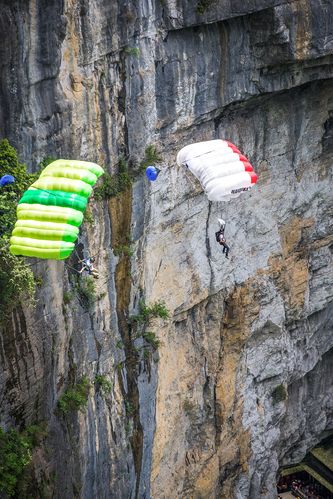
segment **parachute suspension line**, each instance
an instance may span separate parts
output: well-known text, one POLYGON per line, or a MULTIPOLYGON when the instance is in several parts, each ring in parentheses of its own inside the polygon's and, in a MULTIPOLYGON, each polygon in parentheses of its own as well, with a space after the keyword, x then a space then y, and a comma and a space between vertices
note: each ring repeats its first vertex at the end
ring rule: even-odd
MULTIPOLYGON (((78 254, 76 247, 74 250, 76 255, 78 259, 78 263, 82 263, 85 259, 84 257, 82 260, 78 254)), ((96 258, 99 254, 99 252, 98 252, 94 254, 89 258, 96 258)))
POLYGON ((75 253, 78 259, 78 261, 79 263, 83 261, 84 260, 80 259, 80 255, 79 257, 76 247, 75 248, 75 253))
POLYGON ((206 236, 205 240, 206 252, 210 269, 211 274, 210 281, 212 281, 213 276, 213 272, 211 264, 212 252, 211 248, 211 244, 208 231, 208 226, 211 218, 212 208, 212 201, 209 200, 208 205, 208 209, 206 227, 206 232, 205 236, 206 236))
MULTIPOLYGON (((210 150, 208 150, 198 155, 192 156, 191 159, 198 158, 204 156, 213 152, 215 152, 215 149, 214 148, 210 150)), ((182 164, 186 166, 186 164, 184 163, 182 164)))
POLYGON ((80 273, 78 270, 71 266, 66 263, 65 262, 65 266, 70 269, 78 273, 80 273))
POLYGON ((55 197, 60 197, 56 194, 52 193, 53 192, 49 190, 43 189, 36 187, 33 186, 29 188, 32 190, 37 190, 45 192, 55 197))
POLYGON ((226 226, 226 222, 222 217, 221 215, 221 218, 217 218, 219 224, 221 229, 223 228, 223 233, 225 230, 226 226))

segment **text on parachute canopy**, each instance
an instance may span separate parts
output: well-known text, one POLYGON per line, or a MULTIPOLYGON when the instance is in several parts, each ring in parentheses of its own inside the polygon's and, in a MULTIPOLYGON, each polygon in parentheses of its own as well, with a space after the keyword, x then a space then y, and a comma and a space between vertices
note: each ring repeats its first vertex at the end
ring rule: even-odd
POLYGON ((243 187, 245 188, 240 188, 231 190, 231 192, 232 194, 241 192, 250 190, 252 188, 250 187, 243 187))

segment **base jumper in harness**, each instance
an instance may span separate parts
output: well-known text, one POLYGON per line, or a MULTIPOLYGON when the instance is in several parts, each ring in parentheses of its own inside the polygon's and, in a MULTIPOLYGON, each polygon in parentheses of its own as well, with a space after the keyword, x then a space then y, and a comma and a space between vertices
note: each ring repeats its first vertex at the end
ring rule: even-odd
POLYGON ((95 258, 93 257, 89 257, 86 259, 84 259, 80 262, 82 263, 82 267, 80 271, 79 270, 79 274, 81 274, 85 271, 89 273, 88 274, 93 276, 96 280, 97 279, 99 278, 99 274, 97 269, 95 268, 93 264, 95 260, 95 258))
POLYGON ((226 258, 230 258, 228 256, 230 248, 229 247, 224 236, 225 226, 226 224, 224 220, 220 219, 218 219, 220 225, 220 229, 215 234, 217 243, 218 242, 222 247, 223 245, 223 254, 224 252, 226 258))

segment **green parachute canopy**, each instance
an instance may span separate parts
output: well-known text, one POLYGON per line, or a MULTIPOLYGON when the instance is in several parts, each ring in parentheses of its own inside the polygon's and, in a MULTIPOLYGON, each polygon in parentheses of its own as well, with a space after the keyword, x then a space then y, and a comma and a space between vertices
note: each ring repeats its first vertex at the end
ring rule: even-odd
POLYGON ((83 214, 94 185, 104 171, 99 165, 85 161, 69 160, 60 159, 53 162, 43 170, 38 180, 32 184, 19 201, 17 209, 17 219, 10 241, 10 252, 15 255, 20 255, 40 258, 61 260, 69 257, 73 250, 79 233, 79 227, 83 220, 83 214))

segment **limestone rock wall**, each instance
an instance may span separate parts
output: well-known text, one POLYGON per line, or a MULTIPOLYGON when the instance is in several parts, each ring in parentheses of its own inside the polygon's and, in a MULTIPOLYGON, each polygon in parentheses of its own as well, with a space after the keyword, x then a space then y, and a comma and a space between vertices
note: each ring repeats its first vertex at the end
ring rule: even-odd
POLYGON ((7 327, 1 329, 1 425, 20 427, 46 419, 49 433, 41 449, 35 452, 31 486, 38 497, 93 497, 274 498, 278 466, 295 463, 332 427, 332 219, 333 7, 329 1, 304 0, 208 1, 117 2, 76 0, 0 1, 1 42, 0 132, 10 140, 33 171, 44 156, 73 157, 97 161, 114 173, 119 156, 125 155, 133 166, 142 160, 146 146, 155 143, 164 161, 159 180, 149 185, 143 175, 136 177, 133 188, 114 200, 91 204, 94 224, 84 224, 79 251, 97 254, 101 276, 91 303, 75 283, 75 253, 69 262, 34 262, 34 272, 42 278, 36 310, 19 307, 7 327), (186 143, 225 136, 239 145, 258 171, 259 182, 253 191, 228 204, 209 203, 194 178, 175 165, 176 152, 186 143), (164 300, 170 312, 170 320, 154 319, 150 325, 161 343, 155 353, 136 335, 127 318, 137 312, 142 297, 149 303, 164 300), (63 390, 86 375, 92 383, 87 410, 62 417, 56 403, 63 390), (226 261, 214 239, 219 216, 227 220, 226 234, 231 246, 231 259, 226 261), (113 381, 112 393, 106 395, 93 381, 98 373, 113 381), (120 255, 114 250, 130 236, 133 242, 133 256, 120 255), (285 394, 279 402, 276 389, 285 394))

